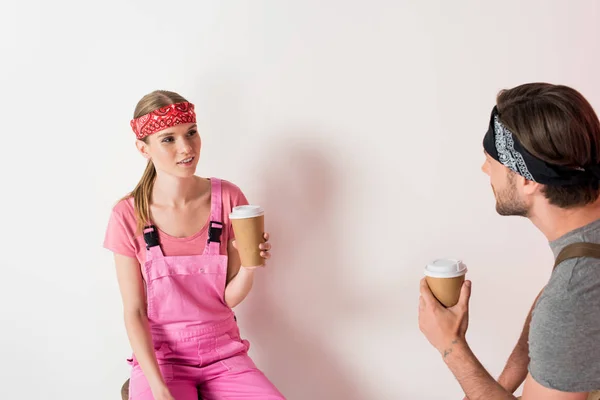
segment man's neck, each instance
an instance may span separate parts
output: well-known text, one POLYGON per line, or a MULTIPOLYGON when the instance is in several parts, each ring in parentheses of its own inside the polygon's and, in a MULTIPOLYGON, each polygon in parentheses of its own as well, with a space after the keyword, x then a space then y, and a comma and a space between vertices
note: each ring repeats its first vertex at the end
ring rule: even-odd
POLYGON ((529 218, 533 223, 546 237, 548 241, 553 241, 574 230, 583 227, 600 218, 600 200, 594 203, 581 207, 569 209, 564 209, 547 203, 539 204, 531 214, 529 218))

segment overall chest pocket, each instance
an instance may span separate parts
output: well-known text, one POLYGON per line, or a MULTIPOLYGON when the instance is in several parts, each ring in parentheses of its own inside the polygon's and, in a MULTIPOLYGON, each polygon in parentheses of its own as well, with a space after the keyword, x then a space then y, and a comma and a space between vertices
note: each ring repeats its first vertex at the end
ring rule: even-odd
POLYGON ((222 261, 218 261, 213 258, 197 257, 165 257, 164 259, 152 261, 146 265, 147 287, 147 310, 149 319, 159 323, 203 320, 209 317, 222 302, 225 284, 227 263, 222 261))

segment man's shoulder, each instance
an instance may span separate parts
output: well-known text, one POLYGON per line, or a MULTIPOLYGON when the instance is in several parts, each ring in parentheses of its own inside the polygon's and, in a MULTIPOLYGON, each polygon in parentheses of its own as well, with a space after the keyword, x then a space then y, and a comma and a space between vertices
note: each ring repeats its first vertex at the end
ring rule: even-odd
POLYGON ((600 388, 600 350, 600 312, 600 259, 581 257, 564 261, 554 270, 548 283, 533 309, 529 335, 530 372, 539 383, 557 390, 576 391, 584 391, 600 388))

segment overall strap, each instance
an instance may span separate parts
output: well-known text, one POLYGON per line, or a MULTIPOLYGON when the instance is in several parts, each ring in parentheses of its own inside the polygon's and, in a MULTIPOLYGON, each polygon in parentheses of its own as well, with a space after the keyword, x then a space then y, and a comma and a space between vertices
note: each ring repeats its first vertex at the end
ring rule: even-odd
POLYGON ((571 258, 583 257, 587 257, 596 258, 600 259, 600 244, 594 243, 589 243, 581 242, 579 243, 575 243, 565 246, 558 255, 555 261, 554 268, 564 261, 571 258))
POLYGON ((222 189, 221 180, 216 178, 210 178, 211 186, 211 212, 208 230, 208 238, 204 254, 216 255, 220 254, 220 247, 223 229, 222 204, 222 189))

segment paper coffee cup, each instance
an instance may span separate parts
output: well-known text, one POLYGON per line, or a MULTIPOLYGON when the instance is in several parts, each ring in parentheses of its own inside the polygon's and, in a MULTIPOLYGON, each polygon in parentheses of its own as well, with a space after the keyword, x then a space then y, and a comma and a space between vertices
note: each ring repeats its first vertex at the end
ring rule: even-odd
POLYGON ((426 280, 434 296, 446 307, 451 307, 457 304, 460 296, 460 293, 467 269, 466 265, 462 261, 453 259, 437 259, 430 263, 425 268, 425 272, 426 280))
POLYGON ((238 252, 240 256, 242 266, 250 267, 263 265, 265 260, 260 254, 259 245, 264 242, 264 211, 260 206, 254 205, 235 206, 229 216, 235 235, 238 252))

